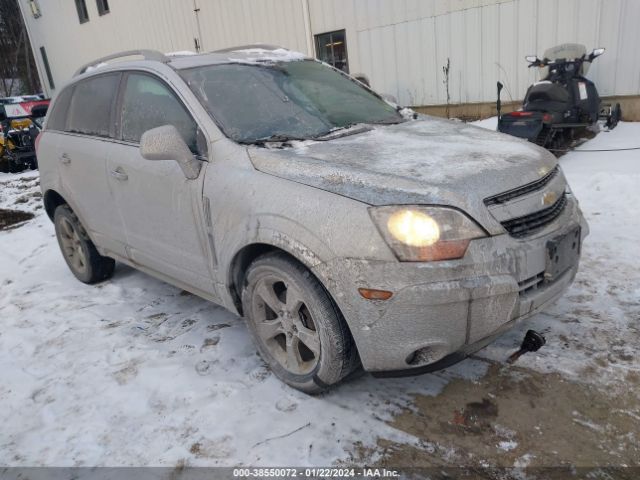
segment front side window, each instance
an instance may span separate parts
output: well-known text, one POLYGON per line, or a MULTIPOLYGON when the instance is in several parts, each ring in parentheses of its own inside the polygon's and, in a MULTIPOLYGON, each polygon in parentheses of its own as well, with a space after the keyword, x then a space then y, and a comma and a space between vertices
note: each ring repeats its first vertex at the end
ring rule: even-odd
POLYGON ((79 21, 81 24, 85 23, 89 21, 89 17, 87 8, 85 0, 75 0, 76 7, 78 16, 79 17, 79 21))
POLYGON ((305 139, 323 136, 338 128, 342 128, 356 124, 389 124, 403 121, 401 115, 391 106, 353 80, 315 61, 295 61, 260 65, 251 65, 236 63, 193 68, 180 71, 181 75, 227 136, 239 143, 253 143, 274 138, 305 139))
POLYGON ((85 80, 75 85, 72 99, 69 107, 67 128, 69 132, 105 137, 111 136, 111 114, 120 78, 120 73, 102 75, 85 80))
POLYGON ((139 144, 142 134, 149 130, 160 126, 171 125, 176 127, 189 147, 194 153, 198 153, 198 128, 196 123, 180 101, 176 97, 174 93, 161 81, 149 75, 133 73, 128 76, 122 103, 122 116, 121 123, 123 140, 139 144))

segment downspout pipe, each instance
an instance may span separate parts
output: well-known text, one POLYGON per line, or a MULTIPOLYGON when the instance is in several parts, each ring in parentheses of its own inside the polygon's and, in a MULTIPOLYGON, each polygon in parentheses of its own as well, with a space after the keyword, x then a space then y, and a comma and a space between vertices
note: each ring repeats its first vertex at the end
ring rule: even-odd
POLYGON ((307 54, 311 57, 315 57, 314 45, 313 38, 310 9, 309 0, 301 0, 302 4, 305 30, 306 43, 307 49, 307 54))
POLYGON ((198 34, 198 38, 197 45, 200 48, 197 48, 198 52, 195 53, 200 53, 200 51, 204 51, 203 41, 202 34, 200 18, 199 13, 200 15, 200 9, 197 4, 197 0, 193 0, 194 14, 195 14, 198 34))

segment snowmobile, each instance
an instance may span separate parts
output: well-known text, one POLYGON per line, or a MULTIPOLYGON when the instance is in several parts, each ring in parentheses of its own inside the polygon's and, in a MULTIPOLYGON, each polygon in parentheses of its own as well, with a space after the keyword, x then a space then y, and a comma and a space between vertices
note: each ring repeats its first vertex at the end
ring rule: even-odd
POLYGON ((28 110, 18 105, 0 105, 0 162, 7 165, 6 169, 12 173, 20 172, 28 167, 33 170, 37 168, 37 161, 35 147, 37 138, 42 128, 42 124, 48 109, 48 104, 40 104, 29 106, 28 110))
POLYGON ((524 138, 548 149, 561 151, 571 146, 578 134, 589 128, 595 128, 600 120, 604 121, 608 130, 616 127, 622 115, 620 105, 603 105, 594 83, 585 77, 592 62, 605 52, 605 48, 598 48, 587 54, 586 46, 577 44, 564 44, 546 51, 543 59, 533 56, 526 56, 530 68, 543 68, 543 80, 532 85, 528 90, 521 110, 501 115, 501 104, 500 95, 503 85, 498 81, 498 131, 518 137, 524 138))

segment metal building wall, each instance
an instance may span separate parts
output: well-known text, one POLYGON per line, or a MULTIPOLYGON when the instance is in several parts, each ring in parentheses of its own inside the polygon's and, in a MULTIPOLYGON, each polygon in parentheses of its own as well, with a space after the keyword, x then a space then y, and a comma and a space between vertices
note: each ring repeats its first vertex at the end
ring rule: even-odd
MULTIPOLYGON (((443 66, 450 60, 449 87, 451 103, 488 102, 495 100, 495 83, 500 79, 506 86, 505 100, 522 98, 528 85, 536 79, 536 72, 526 68, 524 55, 543 52, 547 48, 563 42, 580 42, 590 48, 605 46, 608 52, 594 64, 591 73, 603 95, 640 95, 640 1, 636 0, 196 0, 199 11, 202 48, 206 51, 255 42, 273 43, 311 54, 313 35, 346 28, 350 72, 367 74, 376 90, 396 96, 402 104, 436 105, 447 103, 443 66)), ((99 17, 95 0, 86 0, 90 18, 89 23, 79 24, 73 0, 38 0, 43 15, 36 20, 29 12, 27 0, 19 0, 26 19, 41 76, 46 80, 38 47, 45 45, 57 87, 64 83, 81 64, 111 52, 139 48, 154 48, 165 52, 194 49, 194 38, 198 33, 193 0, 109 0, 112 13, 99 17)))
POLYGON ((602 95, 639 95, 640 89, 640 0, 316 0, 310 0, 313 34, 346 28, 351 72, 367 73, 375 90, 395 95, 403 105, 434 105, 447 103, 443 67, 450 61, 449 90, 452 103, 487 102, 496 100, 496 81, 501 80, 507 87, 505 98, 522 99, 529 85, 537 79, 537 72, 528 68, 523 56, 536 53, 540 55, 548 48, 564 42, 584 43, 588 49, 604 46, 608 52, 594 63, 589 76, 595 79, 602 95))
MULTIPOLYGON (((193 0, 109 0, 110 13, 99 17, 95 0, 86 0, 90 21, 83 24, 79 23, 74 0, 37 0, 42 14, 38 19, 30 14, 29 0, 19 0, 27 25, 43 85, 48 94, 52 94, 70 78, 78 67, 99 57, 120 51, 149 48, 165 52, 194 50, 194 37, 199 36, 193 0), (39 48, 45 46, 55 83, 56 90, 49 89, 39 48)), ((305 13, 306 3, 302 0, 196 0, 196 4, 200 9, 199 15, 202 34, 201 43, 204 51, 257 42, 271 43, 312 54, 308 24, 305 13)))
POLYGON ((41 46, 45 46, 56 89, 70 79, 74 71, 84 63, 113 52, 138 48, 155 48, 165 51, 194 48, 192 32, 194 27, 193 11, 180 6, 188 3, 177 0, 110 0, 111 13, 99 17, 95 0, 86 0, 90 21, 83 24, 79 23, 74 0, 38 0, 42 16, 34 19, 30 12, 27 0, 19 0, 26 22, 43 86, 49 94, 54 93, 49 88, 39 50, 41 46))

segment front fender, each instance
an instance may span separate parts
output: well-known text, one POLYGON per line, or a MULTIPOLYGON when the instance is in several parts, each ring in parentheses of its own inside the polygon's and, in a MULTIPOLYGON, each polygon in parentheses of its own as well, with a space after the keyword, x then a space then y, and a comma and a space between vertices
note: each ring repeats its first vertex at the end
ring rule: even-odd
POLYGON ((287 217, 271 214, 249 218, 247 228, 247 234, 238 240, 236 251, 248 244, 263 243, 279 248, 291 254, 308 268, 312 268, 335 257, 335 254, 328 245, 301 223, 287 217))
POLYGON ((237 300, 232 289, 237 288, 235 279, 238 262, 243 262, 242 257, 249 251, 261 251, 267 248, 277 249, 287 253, 311 270, 335 257, 335 253, 319 238, 301 224, 291 219, 276 215, 263 215, 250 218, 246 225, 237 227, 234 231, 225 231, 224 239, 220 242, 221 248, 219 254, 220 262, 218 272, 218 283, 224 286, 223 290, 225 294, 224 303, 226 307, 236 311, 235 304, 237 300))
MULTIPOLYGON (((244 253, 248 254, 251 260, 266 250, 273 249, 283 251, 307 267, 323 286, 332 298, 343 315, 351 332, 355 327, 357 335, 353 335, 357 346, 360 340, 359 323, 353 323, 352 318, 357 317, 357 312, 350 296, 355 294, 356 290, 355 283, 353 292, 345 292, 341 286, 350 283, 343 274, 343 269, 336 269, 330 267, 341 261, 338 257, 324 242, 302 226, 285 218, 276 216, 269 218, 263 217, 256 221, 247 242, 243 245, 237 245, 231 258, 220 270, 226 272, 226 277, 224 281, 224 288, 220 288, 222 302, 225 307, 235 313, 240 314, 238 307, 241 294, 241 287, 235 284, 236 267, 243 262, 244 253), (304 243, 297 239, 302 234, 305 239, 304 243)), ((248 267, 249 262, 243 266, 248 267)))

